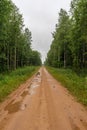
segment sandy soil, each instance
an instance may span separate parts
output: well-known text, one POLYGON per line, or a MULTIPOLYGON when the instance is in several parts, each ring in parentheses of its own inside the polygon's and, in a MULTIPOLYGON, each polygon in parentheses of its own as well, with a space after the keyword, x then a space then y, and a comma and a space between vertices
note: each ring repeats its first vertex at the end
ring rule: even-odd
POLYGON ((46 69, 42 67, 39 71, 41 73, 38 73, 24 84, 19 87, 19 89, 14 92, 9 96, 7 100, 0 105, 0 130, 87 130, 87 111, 80 103, 76 102, 75 98, 69 94, 69 93, 66 88, 62 87, 62 85, 58 82, 48 73, 46 69))

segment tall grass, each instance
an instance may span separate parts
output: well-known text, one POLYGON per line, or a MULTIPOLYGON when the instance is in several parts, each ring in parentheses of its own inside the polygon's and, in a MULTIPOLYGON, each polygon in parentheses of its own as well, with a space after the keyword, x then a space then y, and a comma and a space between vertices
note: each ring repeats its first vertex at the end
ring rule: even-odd
POLYGON ((19 87, 19 85, 25 81, 30 77, 37 71, 38 67, 36 67, 30 66, 32 67, 28 67, 20 68, 10 73, 4 74, 0 74, 0 102, 4 100, 10 93, 19 87))
POLYGON ((73 70, 67 69, 59 69, 48 67, 47 66, 48 71, 59 81, 63 84, 62 85, 66 87, 73 95, 77 97, 77 100, 81 102, 82 103, 87 106, 87 77, 86 73, 85 76, 81 76, 80 74, 80 76, 76 74, 73 70))

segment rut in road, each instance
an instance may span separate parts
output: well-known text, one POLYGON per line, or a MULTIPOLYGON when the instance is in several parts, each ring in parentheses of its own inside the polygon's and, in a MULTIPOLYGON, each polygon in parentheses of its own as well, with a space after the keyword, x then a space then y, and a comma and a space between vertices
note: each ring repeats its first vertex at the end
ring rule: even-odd
POLYGON ((56 81, 47 71, 44 67, 42 67, 32 80, 32 81, 27 83, 27 87, 24 88, 19 91, 20 93, 15 99, 10 102, 7 106, 3 107, 3 114, 1 113, 0 112, 1 117, 4 114, 4 118, 0 117, 1 121, 0 119, 0 130, 87 130, 87 112, 83 106, 77 102, 75 100, 69 93, 66 88, 62 87, 61 84, 56 81))

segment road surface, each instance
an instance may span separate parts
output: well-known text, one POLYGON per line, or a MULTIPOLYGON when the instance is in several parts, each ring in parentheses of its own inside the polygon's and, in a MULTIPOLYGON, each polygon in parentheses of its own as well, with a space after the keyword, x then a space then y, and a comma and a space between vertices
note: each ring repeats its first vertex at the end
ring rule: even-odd
POLYGON ((72 96, 70 94, 67 90, 66 88, 62 87, 62 85, 53 78, 47 71, 43 66, 39 71, 41 73, 38 73, 24 84, 19 87, 19 89, 12 93, 5 102, 0 105, 0 130, 87 130, 87 111, 80 103, 76 102, 76 99, 72 96))

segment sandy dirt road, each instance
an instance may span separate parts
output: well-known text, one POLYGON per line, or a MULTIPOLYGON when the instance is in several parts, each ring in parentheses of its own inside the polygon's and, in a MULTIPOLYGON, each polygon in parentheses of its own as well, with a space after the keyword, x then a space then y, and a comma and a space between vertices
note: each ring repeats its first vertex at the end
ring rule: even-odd
POLYGON ((76 102, 75 98, 70 95, 66 88, 62 87, 61 84, 56 81, 47 71, 43 66, 39 71, 40 73, 40 75, 38 74, 34 76, 35 77, 30 80, 29 80, 14 93, 11 95, 9 99, 0 105, 0 130, 87 130, 87 111, 82 105, 77 102, 76 102))

